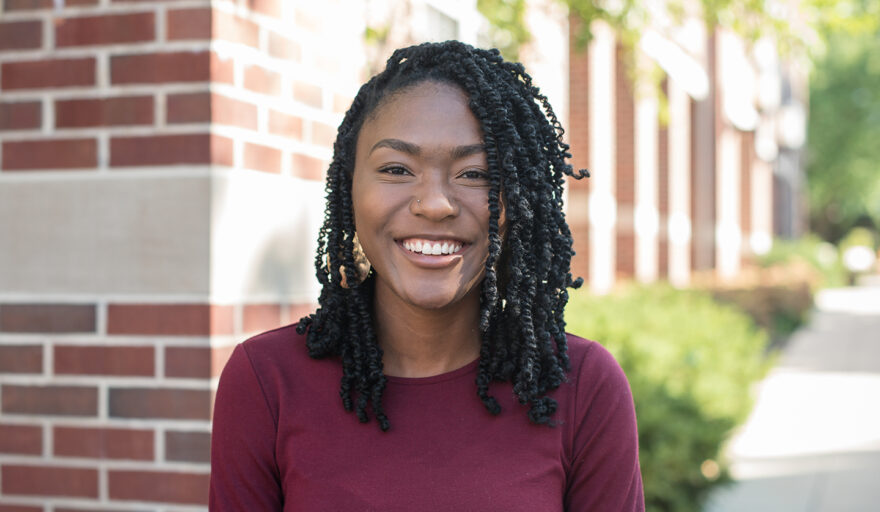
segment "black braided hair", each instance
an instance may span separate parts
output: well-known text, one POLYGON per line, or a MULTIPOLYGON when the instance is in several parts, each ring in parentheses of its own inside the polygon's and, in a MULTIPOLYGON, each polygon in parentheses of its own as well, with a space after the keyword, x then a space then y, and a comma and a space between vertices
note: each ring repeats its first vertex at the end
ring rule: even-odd
POLYGON ((546 97, 540 93, 521 64, 504 61, 497 50, 482 50, 454 40, 441 43, 427 43, 397 50, 388 60, 385 69, 361 87, 338 130, 333 159, 327 173, 325 219, 319 234, 315 266, 322 289, 317 312, 301 319, 296 331, 307 334, 308 351, 312 358, 340 357, 343 371, 340 389, 344 409, 355 412, 361 422, 368 422, 367 407, 371 408, 383 432, 391 426, 381 404, 386 381, 372 317, 373 277, 358 283, 353 248, 354 227, 351 193, 357 135, 365 120, 393 94, 428 80, 457 86, 468 95, 470 109, 480 124, 486 148, 489 176, 489 251, 481 293, 480 335, 481 344, 476 393, 491 414, 500 414, 501 406, 489 392, 492 381, 510 381, 519 403, 529 406, 528 418, 536 424, 549 424, 558 404, 546 394, 562 384, 570 367, 562 313, 568 299, 567 288, 579 288, 583 279, 571 279, 572 236, 563 216, 563 184, 565 175, 579 179, 589 175, 584 169, 575 173, 567 162, 569 146, 562 141, 563 130, 546 97), (503 199, 508 228, 502 241, 498 223, 503 199))

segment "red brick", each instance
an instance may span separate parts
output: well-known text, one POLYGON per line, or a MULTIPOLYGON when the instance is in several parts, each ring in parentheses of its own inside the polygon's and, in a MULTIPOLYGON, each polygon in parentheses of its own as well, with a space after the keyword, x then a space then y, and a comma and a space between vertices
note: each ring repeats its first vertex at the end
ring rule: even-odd
POLYGON ((213 122, 219 124, 231 125, 256 130, 257 126, 257 109, 255 105, 217 94, 206 92, 177 94, 168 96, 166 120, 170 123, 198 123, 213 122))
POLYGON ((211 377, 211 347, 168 346, 165 350, 165 376, 175 378, 201 378, 203 379, 211 377))
POLYGON ((321 145, 328 147, 332 147, 335 141, 337 130, 336 128, 326 124, 317 122, 312 122, 312 142, 321 145))
POLYGON ((235 345, 226 345, 228 346, 213 347, 211 350, 211 370, 210 377, 219 377, 235 348, 235 345))
POLYGON ((244 71, 244 87, 252 91, 269 95, 279 95, 281 90, 281 78, 279 74, 267 70, 255 65, 247 67, 244 71))
POLYGON ((177 420, 211 420, 211 392, 207 390, 156 388, 111 388, 109 392, 109 413, 112 418, 159 418, 177 420))
POLYGON ((47 59, 35 61, 18 61, 2 63, 2 81, 0 85, 3 90, 26 89, 36 89, 62 87, 90 86, 95 84, 96 76, 96 66, 94 57, 86 58, 54 59, 47 59))
POLYGON ((2 409, 4 414, 26 414, 68 416, 93 416, 97 414, 98 406, 98 388, 86 386, 69 386, 59 385, 33 386, 4 384, 2 388, 2 409))
MULTIPOLYGON (((55 9, 54 0, 4 0, 3 9, 7 12, 44 9, 55 9)), ((66 7, 97 5, 100 0, 65 0, 64 5, 66 7)))
POLYGON ((244 148, 244 168, 278 174, 281 170, 281 151, 277 149, 265 146, 249 143, 245 143, 244 148))
POLYGON ((210 40, 212 36, 212 9, 208 7, 203 8, 192 8, 171 10, 167 12, 167 36, 168 40, 210 40))
POLYGON ((179 135, 165 135, 113 137, 110 142, 110 165, 114 167, 175 165, 180 164, 209 164, 232 165, 232 141, 224 137, 207 134, 181 134, 179 135))
POLYGON ((154 430, 145 429, 101 428, 55 427, 53 433, 54 456, 79 457, 109 459, 154 460, 154 430))
POLYGON ((42 121, 42 113, 41 102, 35 101, 27 101, 25 102, 6 102, 0 103, 0 131, 7 130, 37 129, 41 127, 42 121))
MULTIPOLYGON (((74 508, 68 508, 66 507, 62 508, 57 506, 52 509, 55 512, 132 512, 129 510, 125 510, 113 508, 94 508, 90 507, 74 508)), ((39 511, 42 512, 42 509, 39 511)), ((137 511, 140 512, 140 509, 137 511)))
POLYGON ((42 506, 38 507, 35 507, 20 505, 4 504, 0 503, 0 512, 44 512, 44 508, 42 506))
POLYGON ((43 25, 41 21, 16 21, 12 22, 4 22, 0 23, 0 51, 7 50, 29 49, 42 47, 42 27, 43 25))
POLYGON ((203 336, 213 334, 233 334, 232 310, 231 306, 196 304, 111 304, 108 309, 108 334, 137 335, 190 335, 203 336))
POLYGON ((160 84, 178 82, 195 82, 211 80, 211 54, 205 50, 194 52, 179 52, 120 55, 111 57, 111 83, 116 84, 149 83, 160 84))
POLYGON ((97 45, 142 42, 155 40, 155 15, 150 12, 138 13, 62 18, 55 21, 55 39, 57 47, 97 45))
POLYGON ((315 312, 318 306, 314 304, 295 304, 288 306, 288 317, 290 323, 298 323, 300 319, 306 316, 315 312))
POLYGON ((64 496, 69 497, 98 498, 98 470, 89 468, 12 465, 4 464, 0 470, 2 474, 2 487, 4 495, 64 496))
MULTIPOLYGON (((0 304, 0 332, 42 333, 95 332, 95 305, 55 304, 0 304)), ((4 163, 7 156, 7 147, 4 143, 4 163)))
POLYGON ((244 306, 243 311, 243 332, 250 333, 278 328, 281 324, 281 309, 279 305, 275 304, 249 304, 244 306))
POLYGON ((42 345, 0 345, 0 373, 41 373, 43 364, 42 359, 42 345))
POLYGON ((50 139, 23 141, 4 141, 2 145, 2 164, 0 168, 6 171, 15 170, 62 169, 82 169, 95 168, 97 164, 97 143, 93 137, 83 139, 50 139))
MULTIPOLYGON (((62 508, 57 506, 53 508, 53 512, 131 512, 130 510, 126 510, 111 508, 94 508, 90 507, 74 508, 68 508, 66 507, 62 508)), ((42 512, 42 509, 39 510, 42 512)), ((140 509, 137 510, 140 512, 140 509)))
POLYGON ((282 17, 282 4, 283 0, 247 0, 247 5, 252 11, 270 16, 278 17, 282 17))
POLYGON ((151 376, 155 375, 154 360, 154 348, 150 346, 104 346, 56 345, 54 352, 54 373, 60 375, 103 375, 126 376, 151 376))
POLYGON ((185 462, 206 463, 210 462, 210 450, 211 436, 210 432, 174 431, 165 431, 165 457, 166 461, 185 462))
POLYGON ((109 496, 110 500, 125 500, 202 505, 207 505, 208 497, 209 475, 205 473, 163 472, 147 471, 112 470, 108 474, 109 496))
POLYGON ((212 110, 212 100, 215 95, 206 91, 204 92, 173 94, 168 95, 166 101, 166 121, 169 123, 206 123, 211 122, 212 110))
POLYGON ((213 347, 170 346, 165 349, 165 376, 173 378, 193 378, 206 379, 219 376, 235 346, 213 347))
POLYGON ((233 334, 231 306, 196 304, 111 304, 108 310, 108 334, 179 335, 233 334))
POLYGON ((42 427, 35 425, 24 425, 0 424, 0 453, 9 454, 32 455, 42 455, 42 427))
POLYGON ((55 104, 55 116, 56 128, 65 128, 132 125, 153 125, 153 96, 137 96, 135 97, 120 97, 91 99, 58 100, 55 104))
POLYGON ((253 22, 239 17, 223 11, 214 10, 213 25, 212 23, 213 38, 221 40, 244 44, 255 48, 259 46, 259 26, 253 22))
POLYGON ((281 59, 296 61, 300 61, 302 57, 302 47, 296 42, 280 35, 274 32, 270 32, 268 40, 268 52, 270 56, 281 59))
POLYGON ((310 156, 299 154, 293 154, 293 175, 301 178, 319 181, 323 181, 327 167, 324 161, 310 156))
POLYGON ((168 40, 201 40, 216 39, 244 44, 256 48, 259 43, 259 27, 255 23, 226 12, 207 8, 192 8, 168 11, 168 40))
POLYGON ((270 109, 268 127, 270 133, 300 140, 302 139, 303 125, 303 120, 301 117, 288 115, 270 109))
POLYGON ((323 92, 321 87, 316 85, 300 81, 296 81, 293 85, 293 95, 294 99, 316 108, 321 108, 323 103, 323 92))
POLYGON ((210 63, 210 67, 211 81, 230 84, 233 84, 234 70, 233 60, 228 58, 224 59, 215 54, 211 54, 210 63))

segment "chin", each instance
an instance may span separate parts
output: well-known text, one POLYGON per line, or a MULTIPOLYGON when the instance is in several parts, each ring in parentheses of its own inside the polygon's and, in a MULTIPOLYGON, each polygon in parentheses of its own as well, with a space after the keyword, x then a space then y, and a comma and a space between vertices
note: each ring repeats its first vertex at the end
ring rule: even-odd
POLYGON ((456 297, 436 296, 425 297, 419 296, 414 297, 410 296, 409 301, 410 303, 418 308, 430 310, 440 310, 457 303, 458 301, 456 297))

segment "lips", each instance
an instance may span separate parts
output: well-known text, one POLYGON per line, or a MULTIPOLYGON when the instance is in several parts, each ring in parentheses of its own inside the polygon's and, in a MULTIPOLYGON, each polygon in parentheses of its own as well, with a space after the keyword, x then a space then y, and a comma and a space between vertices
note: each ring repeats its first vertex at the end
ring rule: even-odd
POLYGON ((400 241, 400 243, 406 250, 416 254, 429 255, 451 255, 460 251, 465 244, 457 240, 448 239, 446 240, 431 240, 419 238, 408 238, 400 241))

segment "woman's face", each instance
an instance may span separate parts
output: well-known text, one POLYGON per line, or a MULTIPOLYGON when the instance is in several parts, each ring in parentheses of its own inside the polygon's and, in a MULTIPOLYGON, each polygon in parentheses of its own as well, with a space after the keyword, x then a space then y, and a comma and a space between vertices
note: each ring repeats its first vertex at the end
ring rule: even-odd
MULTIPOLYGON (((488 167, 479 123, 469 109, 467 95, 457 87, 437 82, 423 82, 396 92, 387 99, 365 121, 358 136, 352 190, 354 217, 359 240, 375 271, 377 297, 395 297, 407 304, 424 309, 439 309, 458 304, 466 297, 477 300, 488 253, 488 167)), ((503 212, 499 227, 503 230, 503 212)))

